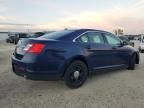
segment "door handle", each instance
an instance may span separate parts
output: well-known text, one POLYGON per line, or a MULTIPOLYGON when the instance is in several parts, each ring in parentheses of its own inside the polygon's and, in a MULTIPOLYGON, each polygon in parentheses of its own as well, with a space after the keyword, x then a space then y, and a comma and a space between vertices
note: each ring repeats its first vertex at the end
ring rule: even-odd
POLYGON ((86 49, 90 50, 92 48, 89 46, 85 46, 86 49))

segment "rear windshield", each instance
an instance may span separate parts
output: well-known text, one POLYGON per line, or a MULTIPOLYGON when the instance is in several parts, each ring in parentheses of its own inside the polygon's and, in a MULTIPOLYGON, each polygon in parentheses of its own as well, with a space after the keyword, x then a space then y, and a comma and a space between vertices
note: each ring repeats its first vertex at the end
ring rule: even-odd
POLYGON ((69 30, 65 30, 63 31, 58 31, 46 34, 40 37, 40 38, 51 39, 58 39, 62 38, 67 35, 75 31, 69 30))
POLYGON ((19 34, 19 38, 26 38, 27 36, 27 34, 19 34))

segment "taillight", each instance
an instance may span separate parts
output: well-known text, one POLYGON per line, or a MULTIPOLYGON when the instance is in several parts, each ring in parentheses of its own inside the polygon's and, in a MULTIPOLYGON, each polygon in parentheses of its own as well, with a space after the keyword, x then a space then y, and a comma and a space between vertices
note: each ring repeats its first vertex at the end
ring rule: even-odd
POLYGON ((24 52, 25 51, 29 53, 40 54, 43 50, 45 46, 45 44, 37 43, 31 43, 33 44, 29 44, 24 48, 24 52))

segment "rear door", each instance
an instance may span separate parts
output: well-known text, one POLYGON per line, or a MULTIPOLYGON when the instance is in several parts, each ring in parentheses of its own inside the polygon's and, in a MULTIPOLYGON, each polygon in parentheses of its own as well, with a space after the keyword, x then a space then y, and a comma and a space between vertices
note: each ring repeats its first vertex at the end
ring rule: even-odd
POLYGON ((111 66, 112 64, 111 60, 112 56, 110 50, 111 47, 106 44, 105 43, 102 33, 100 32, 94 31, 96 32, 88 32, 88 36, 90 41, 90 46, 89 50, 88 50, 90 54, 89 59, 90 62, 94 70, 95 69, 101 69, 111 66))

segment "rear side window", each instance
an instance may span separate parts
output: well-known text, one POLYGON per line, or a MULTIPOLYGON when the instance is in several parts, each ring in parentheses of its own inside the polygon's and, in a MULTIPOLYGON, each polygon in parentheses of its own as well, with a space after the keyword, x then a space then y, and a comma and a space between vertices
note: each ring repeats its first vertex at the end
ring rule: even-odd
POLYGON ((89 32, 88 34, 90 41, 90 43, 99 44, 105 43, 104 42, 103 38, 101 34, 102 33, 97 32, 89 32))
POLYGON ((78 42, 87 43, 100 44, 104 43, 103 37, 102 37, 101 33, 97 32, 88 32, 82 35, 78 38, 75 40, 78 42))
POLYGON ((51 39, 59 39, 75 31, 69 30, 65 30, 63 31, 59 31, 46 34, 40 37, 40 38, 51 39))
POLYGON ((89 38, 87 34, 88 33, 86 33, 82 35, 75 41, 85 43, 89 43, 89 38))

